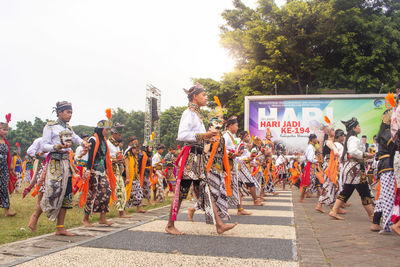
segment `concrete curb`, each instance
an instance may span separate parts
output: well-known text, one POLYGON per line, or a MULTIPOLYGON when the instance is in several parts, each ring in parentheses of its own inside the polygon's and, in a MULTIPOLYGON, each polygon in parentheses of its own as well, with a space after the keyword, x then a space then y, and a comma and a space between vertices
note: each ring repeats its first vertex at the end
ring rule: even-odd
POLYGON ((296 231, 296 236, 298 252, 299 265, 304 267, 315 266, 331 266, 327 263, 326 258, 316 236, 310 220, 307 215, 304 206, 298 200, 300 195, 298 190, 296 188, 292 190, 293 194, 293 206, 294 216, 296 231))
MULTIPOLYGON (((105 232, 99 235, 87 238, 87 239, 75 242, 69 243, 66 242, 66 244, 53 249, 46 249, 46 252, 31 255, 23 256, 16 260, 6 264, 0 264, 0 266, 13 266, 44 256, 54 253, 77 246, 79 246, 88 242, 126 230, 135 227, 145 224, 152 221, 162 219, 169 215, 170 205, 162 207, 156 208, 148 211, 144 216, 151 216, 153 217, 146 220, 138 221, 133 223, 129 223, 125 226, 119 227, 113 231, 105 232), (162 210, 165 209, 165 214, 160 215, 156 215, 152 216, 152 212, 153 213, 162 210)), ((44 239, 50 236, 54 236, 54 233, 51 233, 23 240, 10 243, 0 246, 0 249, 3 248, 15 245, 23 244, 32 241, 44 239)), ((91 230, 82 226, 69 229, 67 229, 71 231, 83 229, 91 230)), ((119 218, 117 217, 110 219, 114 222, 118 223, 119 218)), ((188 203, 188 201, 184 201, 187 203, 182 203, 182 206, 186 206, 184 204, 188 203)), ((134 219, 134 217, 131 218, 134 219)))

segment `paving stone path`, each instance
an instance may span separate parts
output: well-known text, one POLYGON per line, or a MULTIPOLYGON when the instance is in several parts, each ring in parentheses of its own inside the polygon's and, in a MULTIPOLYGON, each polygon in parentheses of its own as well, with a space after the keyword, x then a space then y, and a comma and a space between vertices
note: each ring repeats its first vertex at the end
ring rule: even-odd
POLYGON ((173 236, 165 233, 164 228, 166 224, 169 206, 127 219, 113 219, 115 226, 111 227, 77 228, 72 231, 80 235, 76 237, 59 237, 52 234, 15 243, 0 247, 0 254, 3 258, 1 263, 9 265, 28 266, 106 266, 202 266, 299 266, 296 242, 296 229, 294 225, 294 216, 291 191, 281 191, 278 196, 269 196, 262 207, 252 205, 251 199, 245 199, 244 205, 246 209, 253 213, 251 216, 237 216, 234 209, 230 210, 231 221, 240 223, 234 229, 221 235, 216 234, 214 225, 208 225, 204 223, 204 216, 201 212, 197 212, 194 218, 195 222, 190 222, 187 218, 187 208, 194 204, 189 201, 184 202, 176 226, 187 234, 180 236, 173 236))

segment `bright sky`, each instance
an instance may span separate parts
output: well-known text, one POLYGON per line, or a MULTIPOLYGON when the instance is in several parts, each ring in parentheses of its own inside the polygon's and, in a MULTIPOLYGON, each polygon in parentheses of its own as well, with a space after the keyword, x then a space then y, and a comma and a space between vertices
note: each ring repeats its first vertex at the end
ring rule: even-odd
MULTIPOLYGON (((232 8, 232 0, 175 0, 171 1, 155 0, 138 1, 126 0, 111 1, 99 0, 35 0, 0 0, 0 89, 2 95, 0 109, 0 121, 4 121, 4 113, 12 112, 13 127, 18 120, 33 120, 35 116, 45 119, 54 119, 55 115, 50 112, 58 100, 67 100, 73 103, 74 113, 71 124, 95 125, 98 120, 105 118, 105 109, 121 107, 125 110, 144 110, 145 90, 147 84, 151 84, 162 90, 162 111, 171 106, 185 106, 188 100, 181 89, 191 87, 191 78, 195 77, 220 79, 223 74, 232 70, 234 62, 220 44, 220 27, 224 22, 220 14, 226 9, 232 8)), ((256 0, 242 0, 246 4, 254 8, 256 0)), ((277 1, 280 6, 285 0, 277 1)))

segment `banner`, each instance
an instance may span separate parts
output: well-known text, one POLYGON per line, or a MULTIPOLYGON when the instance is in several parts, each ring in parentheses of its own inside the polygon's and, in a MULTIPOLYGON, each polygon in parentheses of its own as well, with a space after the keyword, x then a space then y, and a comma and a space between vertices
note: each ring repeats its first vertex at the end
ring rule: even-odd
POLYGON ((323 120, 326 115, 332 123, 335 129, 339 128, 345 131, 345 126, 340 122, 350 119, 354 117, 358 119, 361 129, 361 133, 358 137, 366 134, 369 145, 373 142, 373 136, 377 134, 381 123, 381 116, 386 109, 383 96, 376 97, 362 98, 356 95, 352 98, 334 99, 312 99, 312 97, 305 99, 296 99, 282 100, 278 99, 262 100, 256 100, 246 99, 248 102, 247 122, 249 131, 252 136, 258 136, 262 139, 265 139, 266 129, 269 128, 272 134, 274 143, 282 143, 286 148, 289 154, 294 153, 304 152, 308 142, 308 136, 312 133, 316 134, 321 143, 324 135, 324 126, 328 124, 323 120))

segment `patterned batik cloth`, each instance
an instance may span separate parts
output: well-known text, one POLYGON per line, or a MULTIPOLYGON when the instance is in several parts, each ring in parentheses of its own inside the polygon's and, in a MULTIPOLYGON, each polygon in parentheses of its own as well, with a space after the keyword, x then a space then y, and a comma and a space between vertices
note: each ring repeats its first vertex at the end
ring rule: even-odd
POLYGON ((132 186, 129 200, 128 201, 126 204, 126 208, 130 208, 136 206, 140 206, 142 202, 143 198, 143 190, 140 185, 140 181, 138 179, 134 179, 132 182, 132 186))
POLYGON ((237 164, 238 176, 239 181, 243 183, 244 184, 248 183, 252 183, 254 184, 256 188, 261 188, 260 184, 258 183, 256 179, 251 173, 247 165, 240 159, 236 159, 237 164))
POLYGON ((264 188, 264 192, 265 194, 270 193, 274 193, 275 191, 274 186, 273 179, 272 175, 267 175, 269 176, 265 186, 264 188))
POLYGON ((236 207, 240 204, 239 187, 238 167, 238 165, 236 161, 230 161, 231 165, 231 184, 232 196, 228 197, 228 203, 230 207, 236 207))
POLYGON ((58 160, 56 159, 50 159, 48 164, 47 169, 44 186, 45 190, 40 204, 42 211, 47 213, 47 216, 50 220, 55 221, 61 208, 72 208, 72 201, 73 197, 70 164, 68 157, 65 159, 58 160))
POLYGON ((163 179, 164 178, 160 170, 157 170, 155 174, 158 177, 156 185, 155 184, 156 190, 156 201, 161 202, 163 202, 165 198, 164 194, 163 179))
POLYGON ((380 174, 380 184, 381 188, 380 191, 379 198, 375 207, 374 212, 382 212, 382 217, 383 227, 382 232, 390 232, 391 230, 392 223, 390 220, 395 200, 395 179, 393 171, 386 171, 380 174))
POLYGON ((0 144, 0 207, 3 208, 9 208, 10 206, 9 196, 8 192, 9 176, 9 171, 7 161, 8 150, 8 146, 5 144, 0 144))
MULTIPOLYGON (((324 173, 324 183, 322 187, 322 193, 319 198, 318 202, 325 205, 330 206, 334 204, 339 193, 338 188, 324 173)), ((329 158, 328 160, 324 162, 323 166, 324 172, 328 166, 329 158)))
POLYGON ((225 180, 224 179, 223 172, 218 172, 212 169, 211 169, 207 176, 207 180, 202 180, 200 181, 198 202, 196 204, 197 208, 199 208, 205 211, 205 218, 207 224, 214 224, 215 220, 214 214, 211 201, 214 202, 218 215, 221 220, 230 220, 230 217, 228 213, 228 198, 226 194, 225 180))
POLYGON ((115 194, 117 199, 117 203, 116 201, 115 205, 118 211, 123 211, 126 204, 126 194, 125 187, 124 178, 121 173, 121 171, 122 167, 118 164, 114 163, 112 164, 113 168, 114 174, 116 178, 116 183, 115 194))
POLYGON ((110 185, 105 172, 101 172, 92 170, 89 181, 89 189, 86 203, 84 209, 85 215, 89 215, 93 213, 105 213, 109 211, 109 205, 112 191, 111 190, 110 185))
POLYGON ((151 197, 151 190, 150 175, 145 173, 148 171, 146 169, 143 179, 143 197, 149 201, 150 201, 151 197))

